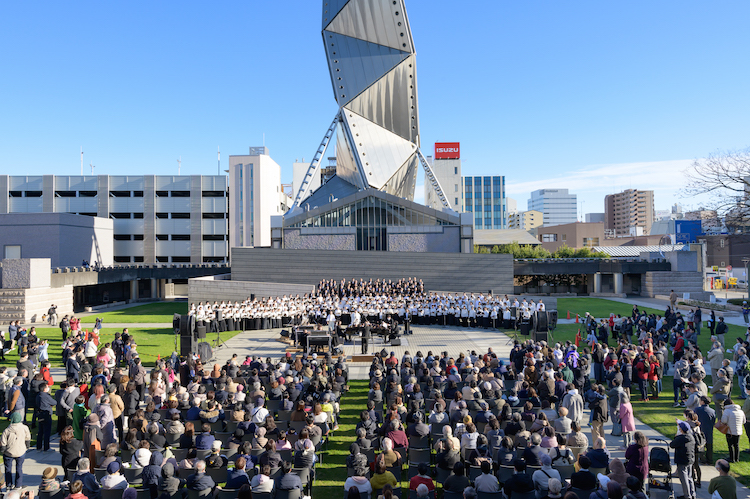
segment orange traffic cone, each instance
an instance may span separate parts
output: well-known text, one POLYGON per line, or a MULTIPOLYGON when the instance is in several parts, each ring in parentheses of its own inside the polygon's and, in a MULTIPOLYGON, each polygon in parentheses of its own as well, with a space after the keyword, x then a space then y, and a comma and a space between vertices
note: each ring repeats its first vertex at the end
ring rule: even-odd
POLYGON ((579 318, 580 320, 579 314, 576 314, 576 318, 575 323, 580 323, 580 322, 579 318))
POLYGON ((580 342, 582 339, 580 332, 580 330, 579 329, 575 337, 575 343, 576 347, 578 347, 580 342))
POLYGON ((157 361, 161 360, 160 355, 159 353, 157 356, 157 361))
POLYGON ((570 312, 568 309, 567 314, 567 320, 570 320, 570 312))

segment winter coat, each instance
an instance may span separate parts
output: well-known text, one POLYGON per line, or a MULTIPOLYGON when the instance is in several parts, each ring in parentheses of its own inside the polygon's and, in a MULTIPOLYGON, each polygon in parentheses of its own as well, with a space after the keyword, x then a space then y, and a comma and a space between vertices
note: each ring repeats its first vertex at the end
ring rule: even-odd
POLYGON ((729 426, 729 432, 731 435, 740 436, 743 434, 743 426, 746 421, 745 415, 738 404, 733 404, 725 407, 724 408, 721 420, 729 426))
POLYGON ((5 429, 0 437, 0 447, 4 448, 4 455, 6 456, 15 458, 24 456, 27 450, 26 442, 31 441, 31 435, 28 427, 19 421, 18 423, 12 423, 5 429))
POLYGON ((675 464, 680 465, 693 465, 695 458, 695 440, 691 431, 686 432, 688 433, 678 435, 674 438, 669 446, 675 449, 674 455, 675 464))
POLYGON ((727 399, 731 388, 730 381, 726 378, 718 378, 714 383, 711 392, 714 401, 722 401, 727 399))
POLYGON ((578 389, 573 389, 568 392, 563 399, 561 406, 567 408, 568 412, 568 416, 572 421, 581 422, 583 418, 584 406, 582 397, 578 393, 578 389))
POLYGON ((633 412, 632 406, 630 403, 620 404, 619 415, 622 427, 622 432, 631 432, 636 430, 633 412))
POLYGON ((715 376, 717 371, 723 367, 722 363, 724 359, 724 352, 721 347, 717 347, 719 348, 714 348, 709 351, 707 356, 711 367, 712 376, 715 376))

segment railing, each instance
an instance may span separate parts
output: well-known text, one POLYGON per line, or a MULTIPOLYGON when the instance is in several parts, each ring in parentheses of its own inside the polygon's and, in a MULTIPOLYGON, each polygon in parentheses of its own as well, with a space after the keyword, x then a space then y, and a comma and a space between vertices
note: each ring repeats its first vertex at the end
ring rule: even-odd
POLYGON ((95 267, 56 267, 51 269, 51 273, 99 272, 141 269, 149 269, 170 268, 174 269, 189 268, 203 269, 204 268, 230 268, 229 264, 225 262, 219 263, 204 263, 200 264, 184 263, 176 263, 166 264, 162 263, 154 264, 145 264, 131 265, 127 264, 102 267, 97 268, 95 267))

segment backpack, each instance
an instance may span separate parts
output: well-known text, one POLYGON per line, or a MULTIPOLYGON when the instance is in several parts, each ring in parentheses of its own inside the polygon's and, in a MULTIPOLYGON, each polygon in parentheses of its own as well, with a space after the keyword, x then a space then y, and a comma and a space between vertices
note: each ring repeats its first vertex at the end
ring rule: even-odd
POLYGON ((693 430, 694 440, 695 438, 696 451, 704 451, 706 444, 706 437, 700 427, 694 427, 693 430))
POLYGON ((663 374, 663 368, 660 363, 659 365, 658 362, 655 367, 655 374, 657 378, 662 378, 663 374))
POLYGON ((674 347, 676 344, 677 340, 677 336, 675 332, 673 332, 669 337, 669 343, 671 347, 674 347))

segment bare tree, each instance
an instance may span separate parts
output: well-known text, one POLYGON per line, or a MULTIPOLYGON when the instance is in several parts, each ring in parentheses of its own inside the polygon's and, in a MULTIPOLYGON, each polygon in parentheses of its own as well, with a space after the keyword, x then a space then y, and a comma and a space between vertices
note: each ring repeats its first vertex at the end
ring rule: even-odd
POLYGON ((684 189, 684 194, 688 197, 708 195, 708 208, 715 210, 719 219, 724 219, 728 228, 738 228, 750 226, 750 148, 741 150, 716 152, 703 159, 697 159, 685 173, 687 183, 684 189))

